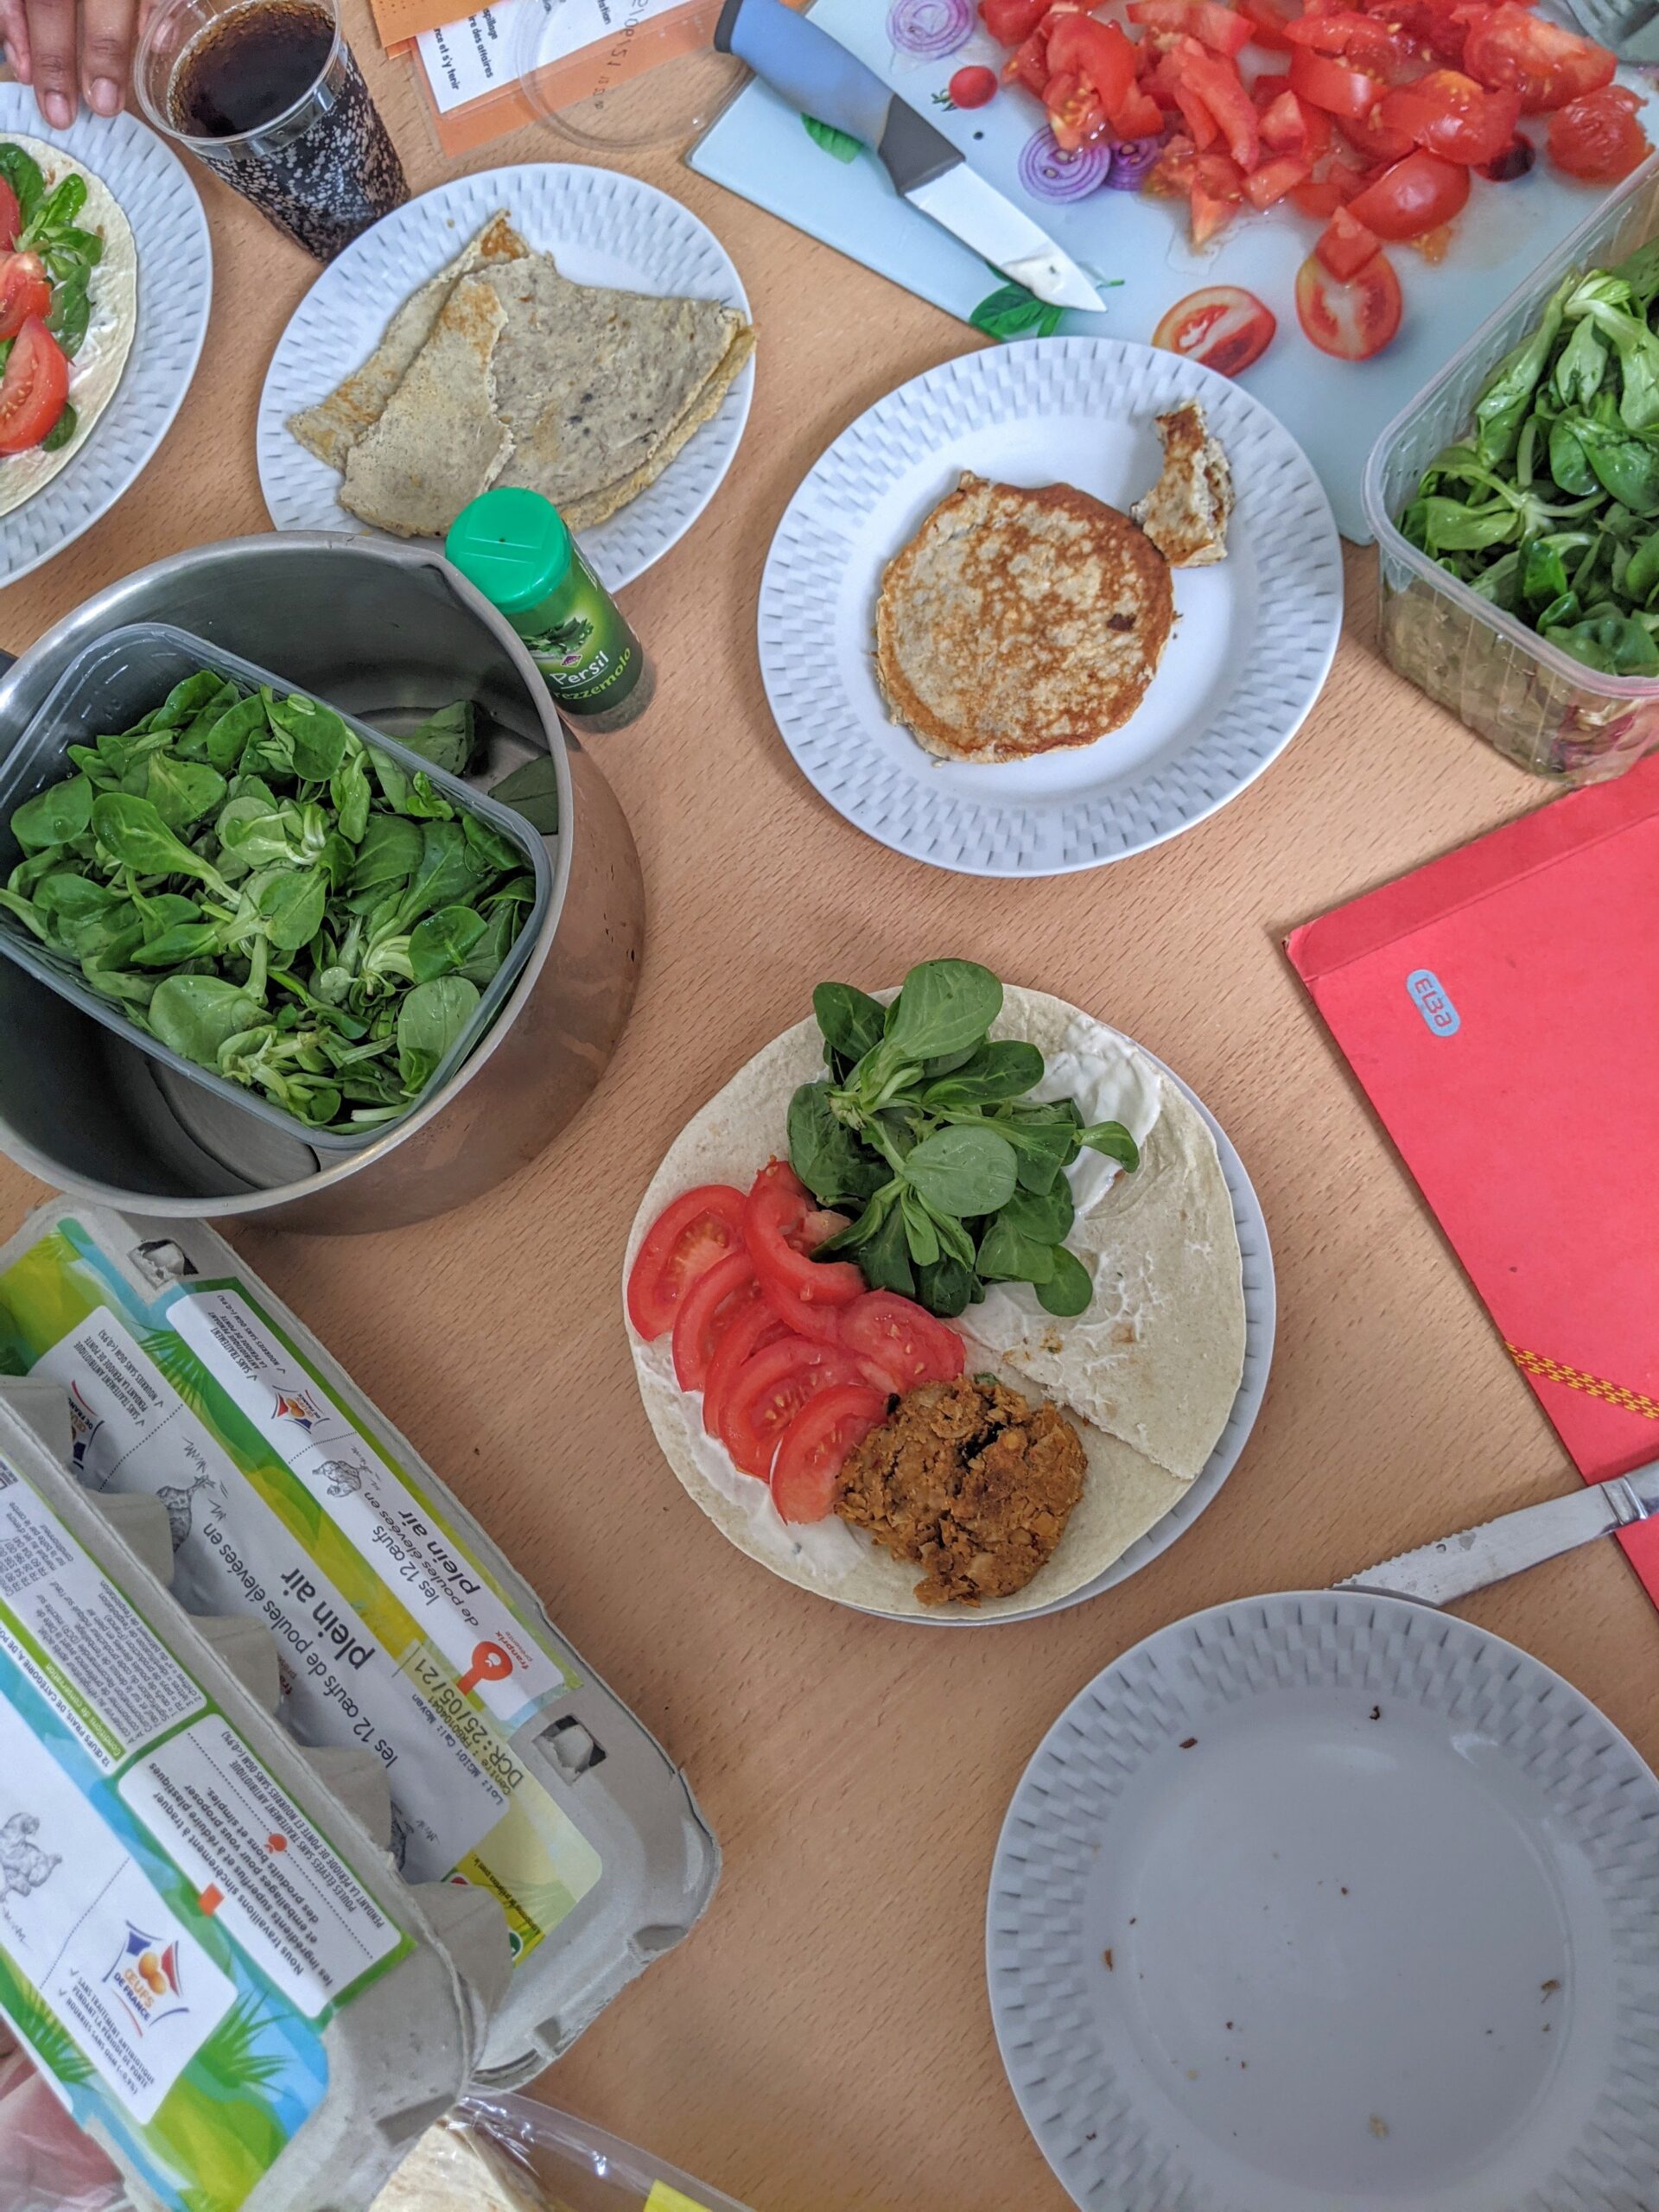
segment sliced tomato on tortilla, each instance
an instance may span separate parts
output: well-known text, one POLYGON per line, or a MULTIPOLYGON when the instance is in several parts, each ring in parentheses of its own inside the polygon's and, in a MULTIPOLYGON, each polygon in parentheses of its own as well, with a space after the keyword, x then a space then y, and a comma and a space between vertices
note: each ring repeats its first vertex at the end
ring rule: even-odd
POLYGON ((844 1261, 816 1262, 802 1246, 810 1217, 820 1211, 785 1160, 774 1160, 758 1174, 743 1206, 743 1236, 762 1285, 781 1303, 779 1310, 792 1314, 797 1306, 840 1306, 861 1295, 867 1285, 857 1266, 844 1261))
POLYGON ((703 1388, 710 1360, 721 1334, 740 1309, 763 1296, 746 1248, 738 1248, 696 1276, 681 1300, 673 1322, 672 1352, 676 1377, 683 1389, 700 1391, 703 1388))
POLYGON ((963 1371, 966 1353, 961 1334, 912 1300, 890 1291, 871 1291, 841 1311, 840 1336, 843 1348, 870 1366, 872 1383, 900 1394, 925 1382, 949 1381, 963 1371))
POLYGON ((845 1384, 868 1387, 855 1357, 843 1351, 789 1334, 751 1355, 723 1394, 720 1433, 739 1469, 762 1480, 768 1478, 780 1438, 803 1405, 821 1391, 845 1384))
POLYGON ((42 261, 33 252, 9 252, 0 257, 0 340, 16 337, 30 315, 44 320, 51 311, 52 286, 42 261))
POLYGON ((791 1333, 762 1296, 738 1307, 721 1330, 704 1376, 702 1403, 702 1424, 705 1433, 716 1438, 721 1433, 721 1418, 732 1382, 753 1354, 791 1333))
POLYGON ((808 1522, 824 1519, 831 1510, 836 1478, 853 1449, 887 1419, 887 1399, 876 1389, 853 1384, 827 1388, 809 1399, 793 1416, 778 1444, 771 1479, 772 1499, 785 1522, 808 1522))
POLYGON ((15 454, 36 447, 59 421, 67 403, 70 364, 39 316, 32 315, 24 321, 13 344, 0 385, 0 454, 15 454))
MULTIPOLYGON (((630 1273, 626 1297, 629 1317, 639 1333, 649 1342, 671 1327, 679 1303, 696 1278, 743 1243, 744 1194, 728 1185, 709 1185, 693 1189, 671 1203, 648 1232, 630 1273)), ((4 387, 0 387, 0 425, 3 423, 5 391, 12 378, 9 362, 4 387)), ((0 450, 16 449, 3 445, 4 429, 0 427, 0 450)))
POLYGON ((9 182, 0 177, 0 248, 10 251, 15 243, 22 226, 22 213, 17 196, 9 182))

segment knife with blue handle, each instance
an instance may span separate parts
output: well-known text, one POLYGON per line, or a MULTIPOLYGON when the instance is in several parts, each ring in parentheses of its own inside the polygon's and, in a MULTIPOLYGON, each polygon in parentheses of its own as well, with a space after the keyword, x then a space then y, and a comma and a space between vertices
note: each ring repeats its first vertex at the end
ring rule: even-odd
POLYGON ((898 97, 849 50, 782 0, 726 0, 713 36, 716 48, 734 54, 803 113, 854 137, 875 150, 899 194, 1014 282, 1048 304, 1098 312, 1105 303, 1088 276, 1036 222, 970 169, 961 153, 932 124, 898 97))

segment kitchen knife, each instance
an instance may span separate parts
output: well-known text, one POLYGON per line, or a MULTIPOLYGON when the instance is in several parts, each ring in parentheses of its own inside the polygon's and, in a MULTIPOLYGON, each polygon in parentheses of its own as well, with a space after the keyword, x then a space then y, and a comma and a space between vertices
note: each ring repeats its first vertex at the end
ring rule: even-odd
POLYGON ((1616 1529, 1645 1519, 1659 1509, 1659 1460, 1570 1495, 1516 1510, 1460 1533, 1408 1551, 1345 1580, 1337 1587, 1420 1599, 1440 1605, 1503 1580, 1616 1529))
POLYGON ((1035 221, 970 169, 961 153, 935 126, 897 96, 851 52, 782 0, 726 0, 713 35, 715 48, 735 54, 802 113, 849 134, 874 149, 900 194, 1014 281, 1048 304, 1094 311, 1104 308, 1100 293, 1079 267, 1035 221))

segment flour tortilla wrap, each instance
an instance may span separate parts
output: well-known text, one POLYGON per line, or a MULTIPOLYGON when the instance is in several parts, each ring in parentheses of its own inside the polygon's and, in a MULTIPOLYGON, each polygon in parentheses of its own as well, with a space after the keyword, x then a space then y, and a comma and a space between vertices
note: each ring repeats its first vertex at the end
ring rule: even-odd
MULTIPOLYGON (((1162 1081, 1159 1114, 1137 1172, 1116 1178, 1094 1214, 1083 1216, 1068 1243, 1100 1270, 1096 1305, 1079 1320, 1057 1321, 1029 1301, 1037 1320, 1008 1352, 994 1352, 972 1335, 979 1306, 961 1316, 969 1372, 992 1371, 1028 1396, 1058 1404, 1076 1425, 1088 1463, 1084 1492, 1054 1554, 1022 1592, 971 1605, 926 1606, 913 1594, 922 1570, 893 1557, 837 1520, 791 1529, 778 1517, 764 1485, 741 1474, 702 1426, 702 1399, 675 1383, 669 1335, 647 1344, 628 1328, 644 1404, 660 1446, 686 1491, 741 1551, 798 1586, 867 1610, 905 1618, 989 1620, 1030 1613, 1071 1594, 1099 1576, 1182 1497, 1224 1429, 1242 1377, 1244 1343, 1242 1262, 1230 1199, 1207 1124, 1175 1084, 1162 1081)), ((646 1191, 630 1233, 624 1280, 650 1227, 676 1196, 702 1183, 726 1182, 745 1190, 768 1158, 786 1154, 786 1109, 796 1088, 823 1073, 821 1033, 808 1019, 765 1046, 684 1128, 646 1191)), ((994 1036, 1026 1038, 1050 1054, 1058 1048, 1078 1011, 1049 995, 1008 988, 994 1036)))
POLYGON ((75 434, 60 448, 48 453, 38 447, 0 460, 0 517, 15 510, 54 478, 81 448, 118 387, 137 328, 137 255, 130 225, 112 194, 99 177, 54 145, 26 135, 6 133, 3 140, 28 153, 41 169, 48 194, 73 172, 86 182, 86 201, 76 219, 78 226, 100 235, 105 249, 89 282, 90 319, 86 336, 70 365, 68 399, 78 413, 75 434))

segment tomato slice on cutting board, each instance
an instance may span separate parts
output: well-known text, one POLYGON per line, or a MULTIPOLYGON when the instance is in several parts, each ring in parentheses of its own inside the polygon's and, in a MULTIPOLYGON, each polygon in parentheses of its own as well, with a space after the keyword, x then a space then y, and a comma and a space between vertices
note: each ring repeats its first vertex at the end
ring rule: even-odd
POLYGON ((1175 303, 1160 321, 1152 337, 1154 345, 1197 361, 1227 376, 1236 376, 1262 355, 1276 333, 1276 321, 1270 310, 1254 294, 1236 286, 1217 285, 1202 289, 1175 303))
POLYGON ((788 1334, 753 1354, 724 1390, 720 1433, 739 1469, 762 1480, 768 1478, 779 1439, 801 1407, 821 1391, 845 1384, 868 1387, 856 1361, 847 1351, 788 1334))
POLYGON ((1514 143, 1521 107, 1517 91, 1488 88, 1460 72, 1442 68, 1389 92, 1378 108, 1376 119, 1385 130, 1395 131, 1444 159, 1472 166, 1495 161, 1514 143))
POLYGON ((13 343, 0 386, 0 454, 17 454, 38 445, 58 422, 67 403, 70 364, 37 315, 27 318, 13 343))
POLYGON ((1616 58, 1609 50, 1507 1, 1490 10, 1472 10, 1464 53, 1464 69, 1485 86, 1519 92, 1522 113, 1553 111, 1612 81, 1616 58))
POLYGON ((1367 359, 1382 351, 1395 335, 1402 318, 1402 299, 1397 275, 1383 253, 1378 251, 1346 283, 1333 277, 1317 255, 1310 256, 1299 270, 1295 286, 1298 315, 1304 333, 1317 348, 1336 358, 1354 361, 1367 359))
MULTIPOLYGON (((630 1273, 626 1298, 629 1317, 639 1333, 649 1342, 671 1327, 680 1302, 696 1278, 743 1244, 744 1195, 731 1185, 709 1185, 690 1191, 671 1203, 648 1232, 630 1273)), ((3 414, 4 393, 0 388, 0 414, 3 414)))
POLYGON ((1608 86, 1570 101, 1552 115, 1547 143, 1551 160, 1567 174, 1588 181, 1612 181, 1627 175, 1651 151, 1650 143, 1636 116, 1640 104, 1636 95, 1623 86, 1608 86))
POLYGON ((855 1384, 828 1387, 807 1401, 794 1415, 778 1444, 771 1479, 773 1501, 785 1522, 808 1522, 824 1519, 831 1510, 836 1476, 856 1446, 887 1418, 887 1401, 879 1391, 855 1384))
POLYGON ((1376 178, 1348 204, 1348 214, 1377 237, 1394 241, 1414 239, 1454 219, 1468 201, 1471 188, 1468 168, 1417 149, 1376 178))

